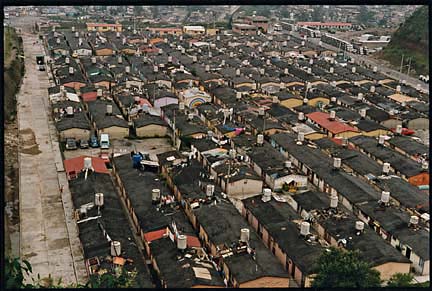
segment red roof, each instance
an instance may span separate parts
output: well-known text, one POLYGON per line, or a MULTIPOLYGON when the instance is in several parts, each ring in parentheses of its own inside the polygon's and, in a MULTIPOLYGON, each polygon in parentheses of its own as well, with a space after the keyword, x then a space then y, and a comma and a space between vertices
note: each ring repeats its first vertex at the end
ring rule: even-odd
POLYGON ((170 32, 177 31, 183 31, 179 28, 149 28, 149 30, 154 31, 168 32, 172 31, 170 32))
MULTIPOLYGON (((71 173, 72 172, 78 173, 82 171, 84 167, 84 158, 87 156, 81 156, 79 157, 73 158, 65 160, 64 161, 64 166, 67 174, 71 173)), ((109 174, 109 170, 107 168, 103 159, 96 157, 91 157, 92 161, 92 166, 95 172, 100 173, 104 173, 109 174)))
POLYGON ((140 102, 139 100, 141 106, 143 105, 147 105, 148 107, 152 107, 152 104, 145 98, 140 98, 140 102))
POLYGON ((326 113, 322 112, 314 112, 306 115, 308 118, 322 127, 326 129, 330 132, 334 134, 336 134, 348 131, 358 132, 358 130, 357 129, 346 124, 338 121, 336 120, 331 120, 329 119, 330 115, 326 113))
POLYGON ((151 241, 159 239, 163 237, 167 231, 166 228, 155 231, 144 233, 144 237, 147 242, 151 242, 151 241))
POLYGON ((198 238, 193 236, 187 236, 187 246, 190 247, 201 247, 201 244, 198 238))

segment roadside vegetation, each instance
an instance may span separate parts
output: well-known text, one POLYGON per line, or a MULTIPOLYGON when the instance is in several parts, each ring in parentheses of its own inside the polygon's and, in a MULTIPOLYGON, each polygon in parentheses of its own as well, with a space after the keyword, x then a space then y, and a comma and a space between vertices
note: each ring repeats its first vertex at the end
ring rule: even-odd
POLYGON ((400 66, 403 55, 405 68, 402 71, 407 72, 408 59, 411 58, 411 73, 421 74, 425 75, 429 74, 429 17, 428 6, 422 6, 413 13, 399 28, 392 36, 392 38, 390 42, 378 56, 388 61, 398 69, 400 66))

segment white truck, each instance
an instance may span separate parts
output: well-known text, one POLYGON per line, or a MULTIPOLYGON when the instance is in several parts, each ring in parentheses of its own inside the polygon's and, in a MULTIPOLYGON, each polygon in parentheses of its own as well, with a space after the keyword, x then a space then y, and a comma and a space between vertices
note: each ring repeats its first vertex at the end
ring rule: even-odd
POLYGON ((101 134, 100 137, 100 145, 101 149, 108 149, 110 147, 109 134, 101 134))

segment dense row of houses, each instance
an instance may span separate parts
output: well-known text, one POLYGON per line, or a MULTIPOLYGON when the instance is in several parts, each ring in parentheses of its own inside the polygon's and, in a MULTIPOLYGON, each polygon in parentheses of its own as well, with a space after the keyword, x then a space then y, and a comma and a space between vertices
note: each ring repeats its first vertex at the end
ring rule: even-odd
MULTIPOLYGON (((121 31, 50 32, 45 39, 52 58, 51 67, 56 84, 49 92, 60 136, 80 138, 90 133, 109 133, 114 140, 133 135, 140 137, 170 136, 176 150, 158 155, 159 174, 136 169, 135 154, 111 157, 114 180, 144 247, 148 265, 155 271, 156 287, 311 287, 317 258, 330 246, 361 251, 365 260, 387 280, 395 273, 429 274, 429 211, 427 194, 418 188, 429 184, 428 147, 402 135, 402 127, 418 130, 428 130, 428 95, 379 73, 352 63, 342 66, 334 61, 334 53, 283 32, 238 36, 181 33, 177 30, 150 29, 140 32, 126 29, 121 31)), ((82 177, 72 173, 71 179, 82 177)))

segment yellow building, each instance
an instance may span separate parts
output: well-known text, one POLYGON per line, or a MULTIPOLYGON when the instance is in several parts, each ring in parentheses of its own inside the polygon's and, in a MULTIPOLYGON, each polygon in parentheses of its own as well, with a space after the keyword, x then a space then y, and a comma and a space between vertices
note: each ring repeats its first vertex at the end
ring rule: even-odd
POLYGON ((116 24, 98 23, 86 23, 88 32, 89 31, 93 31, 104 32, 110 31, 121 32, 122 30, 122 25, 120 24, 116 24))

